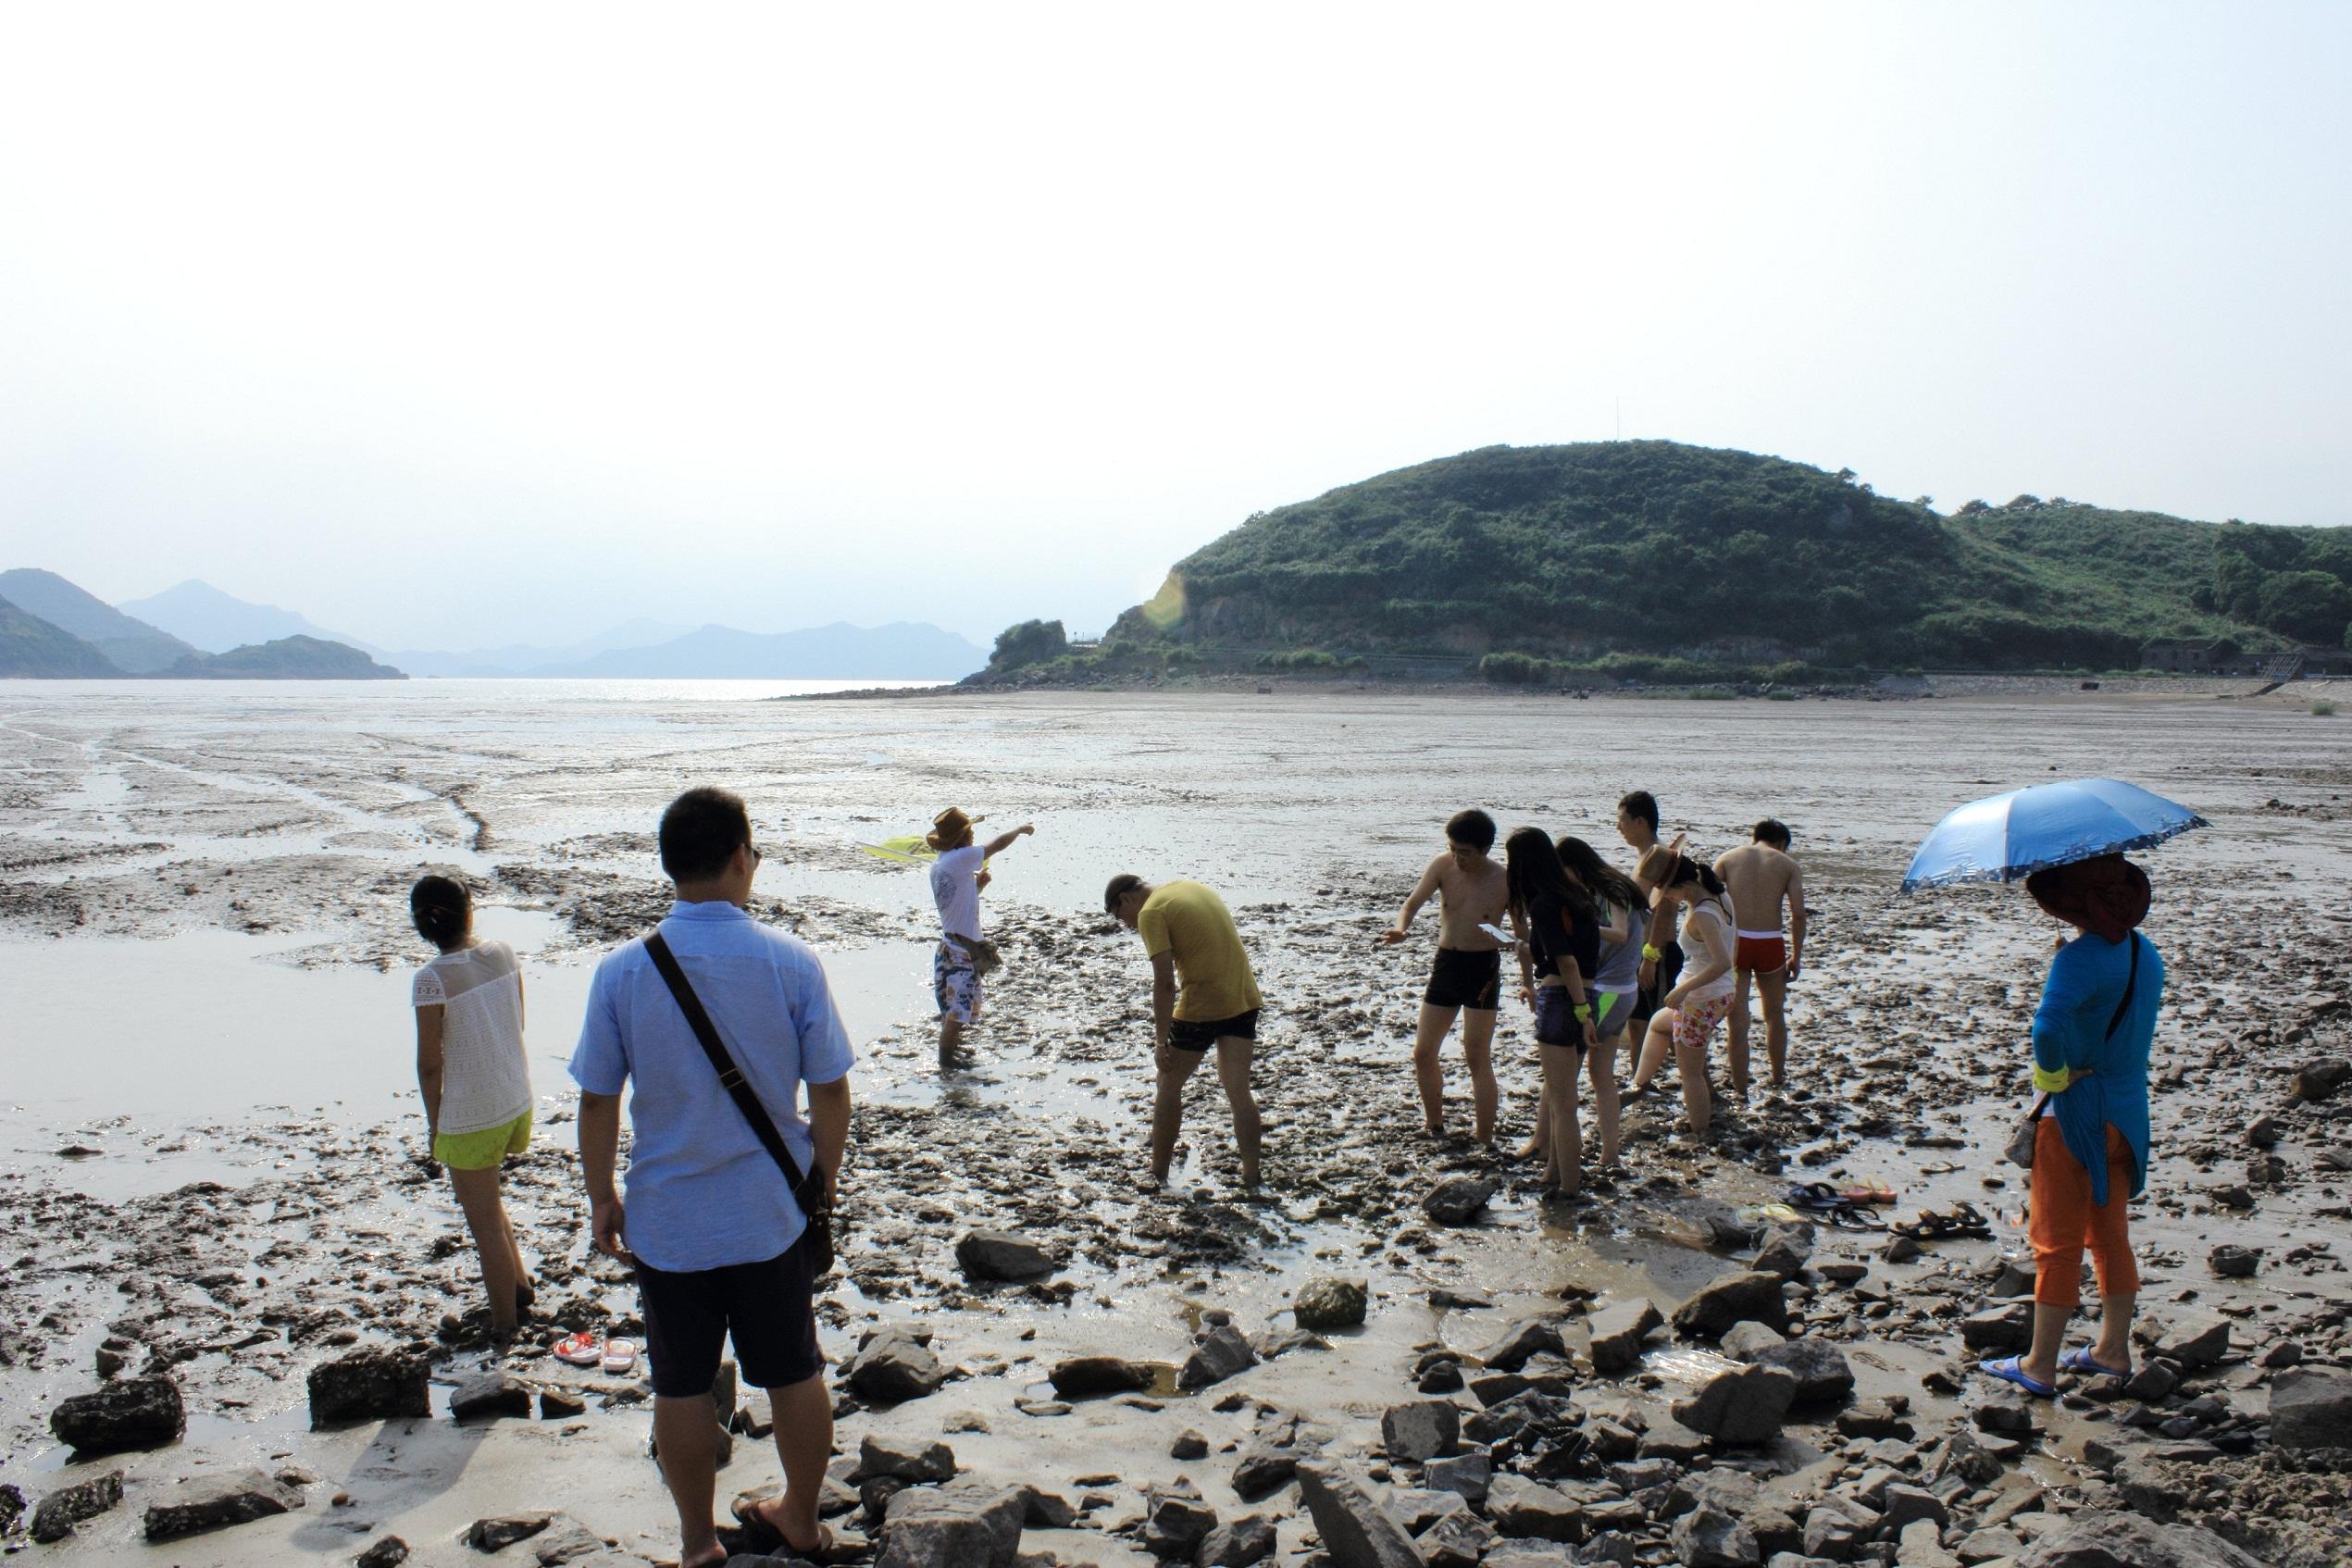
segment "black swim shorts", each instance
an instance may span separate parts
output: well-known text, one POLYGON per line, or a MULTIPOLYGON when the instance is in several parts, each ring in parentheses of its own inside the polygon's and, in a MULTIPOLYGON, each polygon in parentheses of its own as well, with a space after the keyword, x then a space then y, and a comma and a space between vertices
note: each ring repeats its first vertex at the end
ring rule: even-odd
POLYGON ((1684 966, 1685 955, 1678 940, 1665 943, 1657 964, 1655 984, 1639 989, 1631 1016, 1634 1023, 1640 1024, 1659 1010, 1660 999, 1674 988, 1684 966))
POLYGON ((1424 1000, 1426 1004, 1445 1008, 1464 1008, 1492 1012, 1499 1007, 1501 974, 1500 951, 1475 952, 1440 948, 1437 952, 1424 1000))
POLYGON ((1204 1053, 1220 1039, 1255 1039, 1260 1009, 1252 1009, 1234 1017, 1214 1021, 1173 1020, 1169 1043, 1174 1049, 1204 1053))
POLYGON ((731 1337, 740 1371, 751 1388, 788 1388, 817 1375, 824 1367, 813 1314, 813 1280, 806 1251, 797 1245, 773 1259, 704 1271, 669 1272, 637 1264, 646 1350, 654 1394, 666 1399, 708 1395, 715 1384, 724 1342, 731 1337))

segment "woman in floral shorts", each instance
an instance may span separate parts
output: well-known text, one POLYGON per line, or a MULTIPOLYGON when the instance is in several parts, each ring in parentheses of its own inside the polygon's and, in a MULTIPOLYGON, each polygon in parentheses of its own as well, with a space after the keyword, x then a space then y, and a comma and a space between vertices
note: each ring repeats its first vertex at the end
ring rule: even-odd
POLYGON ((1708 1044, 1717 1026, 1728 1015, 1735 991, 1736 922, 1728 892, 1711 869, 1668 849, 1654 847, 1643 856, 1636 875, 1659 890, 1652 919, 1671 902, 1684 908, 1685 945, 1690 955, 1678 984, 1661 1000, 1660 1010, 1651 1017, 1636 1081, 1647 1084, 1662 1065, 1670 1045, 1674 1056, 1689 1130, 1702 1135, 1709 1126, 1712 1106, 1705 1067, 1708 1044))

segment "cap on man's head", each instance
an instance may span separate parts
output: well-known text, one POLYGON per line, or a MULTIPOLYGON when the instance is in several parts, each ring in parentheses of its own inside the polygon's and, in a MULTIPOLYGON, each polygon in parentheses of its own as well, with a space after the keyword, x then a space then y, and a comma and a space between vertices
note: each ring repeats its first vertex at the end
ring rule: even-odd
POLYGON ((938 814, 934 820, 934 828, 925 840, 932 849, 943 851, 956 846, 977 824, 986 820, 985 816, 968 816, 961 808, 950 807, 938 814))

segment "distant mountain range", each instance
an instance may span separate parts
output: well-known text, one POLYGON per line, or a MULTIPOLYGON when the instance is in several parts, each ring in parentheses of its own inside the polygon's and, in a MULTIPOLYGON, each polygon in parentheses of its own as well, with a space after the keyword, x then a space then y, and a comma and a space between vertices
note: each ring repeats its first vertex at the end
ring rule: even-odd
POLYGON ((691 629, 646 619, 632 620, 574 644, 550 646, 516 644, 467 652, 415 651, 390 653, 319 627, 293 610, 243 601, 194 579, 152 596, 111 606, 61 577, 34 567, 0 572, 0 677, 345 679, 426 677, 952 680, 981 667, 988 654, 964 638, 922 622, 861 628, 843 623, 779 633, 753 633, 713 624, 691 629))

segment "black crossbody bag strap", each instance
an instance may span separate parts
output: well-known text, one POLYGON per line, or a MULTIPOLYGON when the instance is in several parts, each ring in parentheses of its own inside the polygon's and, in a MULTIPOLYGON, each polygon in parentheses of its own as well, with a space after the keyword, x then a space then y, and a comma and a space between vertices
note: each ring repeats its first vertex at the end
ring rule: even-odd
MULTIPOLYGON (((2132 944, 2126 987, 2115 1008, 2105 1032, 2105 1038, 2110 1039, 2125 1017, 2134 994, 2142 938, 2134 931, 2128 937, 2132 944)), ((2029 1120, 2038 1120, 2045 1113, 2050 1097, 2046 1094, 2038 1098, 2029 1115, 2029 1120)))
POLYGON ((831 1260, 830 1218, 820 1178, 803 1171, 762 1101, 729 1056, 714 1024, 659 930, 642 939, 646 951, 669 989, 720 1080, 762 1144, 787 1178, 794 1199, 806 1221, 805 1238, 817 1248, 826 1267, 831 1260))

